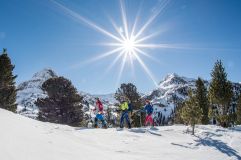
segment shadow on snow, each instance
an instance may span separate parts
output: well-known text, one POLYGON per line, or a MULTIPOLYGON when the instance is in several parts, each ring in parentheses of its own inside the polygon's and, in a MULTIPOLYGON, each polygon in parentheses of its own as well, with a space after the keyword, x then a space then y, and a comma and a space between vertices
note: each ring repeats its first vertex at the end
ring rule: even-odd
POLYGON ((235 157, 238 159, 241 159, 241 157, 238 152, 229 146, 225 143, 219 140, 216 140, 209 137, 202 138, 198 137, 198 138, 199 139, 194 141, 197 142, 196 146, 200 146, 201 145, 211 147, 216 149, 224 154, 225 154, 230 157, 234 156, 235 157))
POLYGON ((207 146, 213 148, 230 157, 235 157, 239 160, 241 159, 241 157, 238 152, 229 146, 225 143, 219 140, 217 140, 210 138, 215 135, 219 137, 221 135, 211 134, 209 132, 208 137, 203 138, 196 136, 199 139, 195 140, 193 140, 197 143, 193 146, 192 142, 187 145, 185 145, 173 143, 170 144, 177 146, 189 149, 197 149, 197 147, 202 146, 207 146), (211 137, 209 137, 210 135, 211 137))

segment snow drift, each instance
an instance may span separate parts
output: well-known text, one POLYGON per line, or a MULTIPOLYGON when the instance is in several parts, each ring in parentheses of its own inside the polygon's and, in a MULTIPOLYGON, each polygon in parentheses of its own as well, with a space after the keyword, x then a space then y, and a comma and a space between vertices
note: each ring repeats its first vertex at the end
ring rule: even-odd
POLYGON ((161 136, 157 136, 149 133, 138 132, 140 129, 117 131, 114 129, 95 129, 75 128, 67 126, 41 122, 16 114, 0 109, 0 124, 1 128, 0 137, 0 159, 5 160, 77 160, 81 159, 92 160, 124 160, 135 160, 139 159, 158 160, 162 159, 169 160, 201 160, 205 159, 214 160, 241 160, 241 126, 231 129, 225 129, 214 126, 198 126, 196 132, 196 137, 186 133, 186 126, 179 126, 159 127, 157 132, 161 134, 161 136))

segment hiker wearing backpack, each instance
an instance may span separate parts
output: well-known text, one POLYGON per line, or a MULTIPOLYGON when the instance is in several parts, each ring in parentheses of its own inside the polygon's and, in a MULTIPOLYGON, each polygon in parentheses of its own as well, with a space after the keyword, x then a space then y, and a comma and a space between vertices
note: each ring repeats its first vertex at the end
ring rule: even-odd
POLYGON ((127 125, 128 123, 128 127, 130 130, 131 126, 131 125, 129 117, 128 112, 132 110, 128 107, 131 106, 126 100, 123 100, 120 106, 121 114, 120 124, 120 128, 123 128, 124 126, 124 120, 126 120, 127 125))
POLYGON ((96 114, 94 127, 97 128, 98 126, 97 124, 99 119, 101 121, 104 128, 107 128, 107 126, 106 122, 104 118, 103 111, 103 105, 99 98, 96 98, 96 103, 94 111, 95 113, 96 114))
POLYGON ((152 116, 153 111, 153 107, 148 99, 147 101, 146 99, 146 104, 144 109, 146 113, 145 124, 146 127, 148 124, 152 126, 154 126, 154 124, 152 116))

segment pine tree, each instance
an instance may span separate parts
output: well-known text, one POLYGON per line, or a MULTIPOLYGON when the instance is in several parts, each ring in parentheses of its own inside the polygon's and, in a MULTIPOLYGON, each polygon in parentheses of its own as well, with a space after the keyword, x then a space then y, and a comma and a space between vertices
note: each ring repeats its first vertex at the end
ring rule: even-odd
POLYGON ((231 101, 233 95, 232 86, 231 82, 227 80, 227 74, 225 71, 225 67, 224 69, 223 64, 221 61, 217 61, 215 64, 214 69, 213 69, 211 74, 212 78, 212 80, 210 84, 209 93, 209 99, 211 103, 212 104, 217 105, 217 107, 221 114, 218 116, 218 120, 223 127, 227 127, 229 123, 228 120, 229 120, 228 113, 229 108, 231 101))
POLYGON ((237 114, 237 124, 240 125, 241 125, 241 93, 240 93, 237 105, 236 116, 237 114))
POLYGON ((118 88, 117 92, 116 90, 115 96, 116 100, 117 100, 121 103, 124 99, 128 99, 131 104, 132 102, 133 108, 134 109, 138 109, 140 107, 141 103, 141 97, 137 90, 137 88, 134 84, 130 83, 127 84, 123 83, 120 88, 118 88))
POLYGON ((192 134, 193 136, 195 132, 194 131, 196 123, 197 125, 200 121, 201 123, 202 115, 202 110, 199 106, 197 102, 197 100, 195 96, 193 94, 191 90, 189 92, 189 99, 184 102, 184 107, 183 107, 181 112, 181 116, 185 124, 191 125, 192 129, 192 134))
POLYGON ((13 112, 16 112, 17 107, 16 100, 16 94, 15 80, 17 76, 14 76, 13 73, 15 66, 11 64, 11 60, 8 56, 7 51, 6 49, 3 49, 3 53, 0 56, 0 108, 3 108, 13 112))
POLYGON ((209 111, 209 104, 207 94, 207 90, 203 81, 201 78, 198 78, 197 82, 196 80, 196 98, 198 106, 202 109, 202 124, 208 124, 209 122, 209 115, 208 117, 209 111))
POLYGON ((181 115, 183 106, 184 106, 184 103, 182 102, 178 102, 180 103, 177 103, 174 113, 174 124, 184 124, 184 122, 181 115))
POLYGON ((83 97, 80 96, 77 91, 73 86, 71 82, 63 77, 57 77, 49 79, 43 83, 42 88, 48 95, 48 97, 39 99, 37 100, 36 104, 39 108, 39 120, 51 122, 56 123, 66 124, 74 126, 76 126, 80 125, 81 121, 83 120, 82 101, 83 97))
MULTIPOLYGON (((121 84, 121 85, 116 92, 115 95, 116 100, 120 102, 120 103, 124 100, 128 100, 132 105, 133 109, 136 110, 140 109, 142 105, 141 97, 137 90, 137 88, 134 84, 130 83, 126 84, 125 83, 121 84)), ((134 113, 131 117, 132 121, 132 125, 135 127, 138 127, 142 125, 139 123, 144 121, 144 114, 139 115, 135 114, 134 113)))

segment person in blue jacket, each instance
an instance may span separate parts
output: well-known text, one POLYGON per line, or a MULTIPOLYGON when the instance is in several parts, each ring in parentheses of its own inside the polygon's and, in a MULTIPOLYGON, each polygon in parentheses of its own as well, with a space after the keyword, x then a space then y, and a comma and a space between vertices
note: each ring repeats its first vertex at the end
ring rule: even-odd
POLYGON ((147 126, 149 123, 152 127, 154 124, 154 122, 152 117, 153 111, 153 107, 148 99, 147 101, 146 99, 146 104, 144 109, 146 112, 145 126, 147 126))

